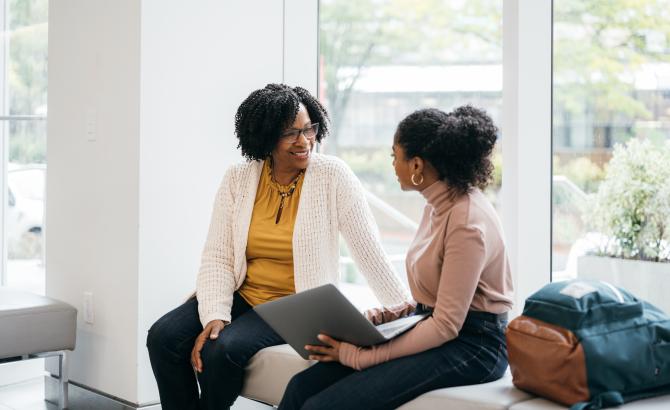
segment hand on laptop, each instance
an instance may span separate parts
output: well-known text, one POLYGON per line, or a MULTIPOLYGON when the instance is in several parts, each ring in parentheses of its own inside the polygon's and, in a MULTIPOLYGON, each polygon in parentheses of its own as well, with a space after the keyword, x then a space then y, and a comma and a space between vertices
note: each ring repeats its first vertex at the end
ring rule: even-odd
POLYGON ((320 333, 317 338, 326 345, 324 346, 310 345, 306 345, 305 349, 310 352, 316 354, 310 354, 309 358, 312 360, 316 360, 320 362, 340 362, 340 356, 339 354, 341 342, 328 336, 320 333))
POLYGON ((219 332, 224 329, 225 323, 221 320, 213 320, 208 323, 196 339, 194 346, 191 353, 191 361, 192 365, 197 372, 202 373, 202 362, 200 353, 206 340, 209 339, 213 340, 218 338, 219 332))

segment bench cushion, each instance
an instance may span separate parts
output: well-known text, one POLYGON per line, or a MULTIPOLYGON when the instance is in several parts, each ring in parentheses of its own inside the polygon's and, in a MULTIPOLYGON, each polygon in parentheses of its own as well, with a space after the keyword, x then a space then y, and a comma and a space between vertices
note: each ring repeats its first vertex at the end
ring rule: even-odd
POLYGON ((278 405, 284 393, 285 388, 292 377, 296 374, 310 366, 313 362, 302 359, 289 345, 285 344, 263 349, 253 356, 246 369, 245 381, 241 395, 247 398, 274 405, 278 405))
POLYGON ((428 392, 405 404, 397 409, 402 410, 430 410, 443 408, 448 409, 471 410, 506 410, 512 405, 532 398, 534 396, 515 388, 512 384, 512 378, 508 371, 500 380, 484 384, 464 386, 440 389, 428 392))
MULTIPOLYGON (((565 407, 544 399, 537 398, 514 387, 509 372, 498 381, 483 384, 439 389, 424 394, 401 406, 398 410, 430 410, 442 408, 447 409, 474 410, 563 410, 565 407)), ((304 360, 288 345, 280 345, 261 350, 251 360, 248 366, 242 396, 276 406, 282 398, 285 388, 292 376, 309 367, 313 362, 304 360)), ((621 408, 628 410, 662 410, 670 409, 670 395, 629 403, 621 408)))
MULTIPOLYGON (((666 395, 644 400, 631 402, 616 408, 620 409, 631 410, 665 410, 670 409, 670 396, 666 395)), ((526 401, 512 406, 509 410, 562 410, 569 408, 561 405, 544 399, 537 398, 532 400, 526 401)))
POLYGON ((75 346, 76 330, 76 309, 66 303, 50 298, 26 292, 0 287, 0 358, 5 358, 61 350, 73 350, 75 346))
MULTIPOLYGON (((313 363, 302 359, 289 345, 280 345, 261 350, 252 358, 248 366, 242 396, 276 406, 282 398, 285 388, 292 376, 307 368, 313 363)), ((512 386, 510 374, 506 374, 503 378, 495 382, 478 385, 435 390, 424 394, 400 407, 403 410, 424 410, 440 408, 499 410, 503 410, 515 403, 531 398, 531 395, 516 389, 512 386)))

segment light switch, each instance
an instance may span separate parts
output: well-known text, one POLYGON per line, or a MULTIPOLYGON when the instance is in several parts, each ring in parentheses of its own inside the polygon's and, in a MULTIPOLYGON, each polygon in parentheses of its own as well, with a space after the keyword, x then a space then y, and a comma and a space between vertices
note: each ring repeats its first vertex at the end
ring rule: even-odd
POLYGON ((94 109, 87 109, 85 113, 85 140, 88 142, 96 142, 98 138, 97 133, 97 111, 94 109))

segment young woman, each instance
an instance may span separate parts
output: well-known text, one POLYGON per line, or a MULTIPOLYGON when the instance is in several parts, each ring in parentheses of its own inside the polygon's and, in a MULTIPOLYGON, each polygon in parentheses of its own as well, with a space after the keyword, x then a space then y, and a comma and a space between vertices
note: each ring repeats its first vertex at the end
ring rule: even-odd
POLYGON ((504 333, 508 312, 511 308, 513 287, 500 222, 494 209, 481 191, 489 182, 493 166, 489 158, 496 141, 497 130, 491 119, 481 110, 465 105, 448 114, 436 109, 419 110, 406 117, 398 126, 393 145, 394 168, 402 190, 417 190, 428 200, 421 222, 406 259, 408 281, 415 304, 406 303, 391 309, 378 309, 366 313, 376 325, 416 311, 432 312, 431 316, 406 333, 385 344, 364 348, 335 340, 324 334, 318 337, 326 346, 307 346, 319 363, 295 376, 289 383, 279 409, 386 409, 395 408, 430 390, 452 386, 489 382, 501 378, 508 364, 504 333))

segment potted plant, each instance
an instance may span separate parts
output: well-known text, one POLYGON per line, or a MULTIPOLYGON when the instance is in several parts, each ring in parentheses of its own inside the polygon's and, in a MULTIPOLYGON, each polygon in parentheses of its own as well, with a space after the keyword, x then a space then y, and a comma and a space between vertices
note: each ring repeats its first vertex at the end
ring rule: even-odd
POLYGON ((607 169, 605 179, 600 185, 597 192, 590 197, 585 221, 597 232, 587 235, 592 249, 577 259, 577 275, 581 277, 603 280, 624 288, 670 313, 670 233, 670 141, 657 145, 647 140, 632 139, 626 144, 617 144, 607 169))

